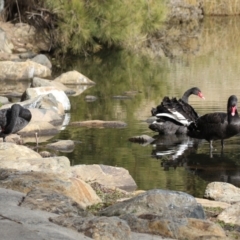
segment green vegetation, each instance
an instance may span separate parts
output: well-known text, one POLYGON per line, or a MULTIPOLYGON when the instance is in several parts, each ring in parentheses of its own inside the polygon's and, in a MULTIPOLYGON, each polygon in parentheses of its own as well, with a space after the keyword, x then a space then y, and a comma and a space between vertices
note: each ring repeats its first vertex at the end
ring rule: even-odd
POLYGON ((125 198, 130 198, 134 196, 134 194, 126 192, 120 189, 110 188, 108 188, 96 182, 95 183, 91 183, 91 187, 95 190, 96 193, 102 201, 102 203, 95 204, 88 207, 87 210, 94 214, 96 214, 101 210, 116 203, 118 199, 125 198))
POLYGON ((64 53, 70 50, 74 53, 91 52, 95 52, 99 50, 104 46, 110 47, 113 46, 123 46, 131 48, 141 45, 146 39, 146 35, 160 28, 164 15, 165 10, 162 1, 130 1, 126 0, 118 1, 83 1, 79 0, 65 1, 48 0, 44 3, 51 11, 57 14, 58 18, 57 27, 56 31, 58 36, 57 40, 61 46, 64 53))
POLYGON ((147 41, 147 36, 160 28, 166 15, 166 5, 164 0, 160 1, 142 0, 126 0, 116 1, 112 0, 106 1, 91 0, 93 1, 79 0, 64 1, 60 0, 31 0, 24 4, 25 0, 10 0, 6 5, 6 11, 8 14, 8 20, 23 21, 31 24, 41 30, 48 28, 50 32, 51 40, 55 48, 58 47, 59 51, 65 53, 70 52, 75 54, 84 53, 85 55, 91 52, 96 52, 105 47, 114 47, 130 49, 132 50, 141 47, 147 41), (14 17, 18 14, 18 20, 14 17))

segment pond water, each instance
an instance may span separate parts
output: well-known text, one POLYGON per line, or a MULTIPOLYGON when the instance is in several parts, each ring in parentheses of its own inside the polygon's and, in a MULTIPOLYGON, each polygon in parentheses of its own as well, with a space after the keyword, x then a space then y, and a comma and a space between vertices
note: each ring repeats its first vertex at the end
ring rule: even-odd
POLYGON ((157 106, 165 95, 180 97, 190 87, 197 86, 203 91, 206 101, 191 95, 189 102, 200 115, 215 111, 226 111, 227 98, 234 93, 240 98, 240 85, 239 81, 240 71, 239 63, 240 59, 240 18, 233 18, 215 18, 205 19, 194 39, 194 43, 189 51, 185 51, 171 58, 159 58, 151 59, 128 54, 124 52, 110 52, 87 59, 77 58, 64 59, 67 64, 59 71, 77 70, 96 82, 96 85, 87 89, 77 97, 70 97, 72 108, 70 112, 71 121, 102 120, 118 120, 128 123, 126 127, 121 129, 76 127, 68 126, 50 141, 58 139, 70 139, 77 142, 74 151, 69 153, 58 153, 68 157, 72 165, 81 164, 104 164, 126 168, 137 183, 139 189, 147 190, 157 188, 183 191, 198 197, 202 197, 207 184, 212 181, 222 181, 231 183, 240 187, 240 136, 236 136, 226 141, 223 155, 220 150, 220 140, 214 143, 214 150, 211 158, 209 152, 209 144, 205 141, 195 141, 186 137, 169 136, 171 137, 156 136, 156 141, 152 144, 143 145, 131 142, 127 139, 134 136, 145 134, 151 136, 157 135, 149 129, 146 120, 151 116, 150 112, 152 107, 157 106), (87 102, 84 98, 88 95, 96 96, 97 100, 93 102, 87 102), (127 91, 133 91, 135 94, 128 96, 127 91), (120 95, 127 97, 119 99, 113 98, 120 95))

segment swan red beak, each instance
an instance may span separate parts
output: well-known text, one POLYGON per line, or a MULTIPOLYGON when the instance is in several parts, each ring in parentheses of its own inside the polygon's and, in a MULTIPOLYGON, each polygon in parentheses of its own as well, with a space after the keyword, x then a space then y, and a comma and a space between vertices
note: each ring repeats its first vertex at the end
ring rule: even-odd
POLYGON ((205 100, 205 98, 202 93, 203 92, 199 92, 198 95, 199 97, 205 100))
POLYGON ((236 106, 235 106, 231 108, 231 115, 234 116, 236 111, 236 106))

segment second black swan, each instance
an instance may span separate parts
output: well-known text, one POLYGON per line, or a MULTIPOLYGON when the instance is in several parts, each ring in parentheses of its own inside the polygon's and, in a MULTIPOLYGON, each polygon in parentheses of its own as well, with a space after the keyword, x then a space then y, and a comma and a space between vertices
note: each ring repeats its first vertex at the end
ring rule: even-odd
POLYGON ((223 150, 224 144, 224 139, 227 139, 239 133, 240 129, 240 118, 238 114, 237 107, 238 98, 234 95, 232 95, 228 98, 227 107, 227 112, 217 112, 206 114, 200 117, 195 123, 191 123, 188 127, 188 131, 187 135, 190 137, 200 139, 204 139, 208 141, 211 149, 213 148, 212 144, 213 140, 221 140, 221 145, 223 150))
POLYGON ((4 109, 0 110, 0 126, 1 128, 0 137, 2 137, 4 142, 6 141, 5 139, 7 135, 9 135, 13 133, 16 133, 25 127, 30 121, 32 117, 30 110, 23 107, 19 104, 14 104, 10 107, 12 108, 4 109))
POLYGON ((186 134, 187 131, 186 124, 178 122, 181 120, 189 122, 196 121, 199 117, 198 115, 191 105, 188 104, 188 99, 191 94, 198 96, 203 99, 205 99, 200 89, 195 86, 184 93, 181 99, 174 98, 170 99, 169 97, 164 97, 161 104, 151 110, 152 116, 156 116, 157 120, 150 124, 149 127, 150 129, 159 133, 160 134, 168 135, 173 134, 186 134))

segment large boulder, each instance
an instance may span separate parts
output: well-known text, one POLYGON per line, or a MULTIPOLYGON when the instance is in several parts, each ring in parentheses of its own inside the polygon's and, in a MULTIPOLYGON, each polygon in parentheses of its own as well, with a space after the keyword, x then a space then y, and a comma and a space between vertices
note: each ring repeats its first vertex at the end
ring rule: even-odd
POLYGON ((159 189, 150 190, 131 199, 117 203, 100 211, 100 216, 120 216, 120 218, 126 221, 130 227, 132 231, 137 232, 159 235, 176 239, 220 239, 225 240, 226 236, 222 228, 218 225, 212 222, 205 220, 205 214, 203 209, 196 201, 194 197, 186 193, 159 189))
POLYGON ((6 169, 0 168, 0 188, 6 188, 10 189, 24 193, 27 193, 37 188, 46 189, 51 191, 55 191, 59 193, 67 196, 71 198, 76 202, 83 208, 85 208, 90 205, 96 204, 101 202, 101 200, 96 194, 90 185, 78 179, 74 178, 69 178, 68 174, 48 172, 32 171, 20 171, 13 169, 6 169))
POLYGON ((48 173, 48 172, 52 173, 52 172, 65 174, 70 176, 70 163, 69 159, 63 156, 57 157, 42 158, 41 156, 38 158, 34 158, 28 157, 30 158, 25 158, 21 157, 19 162, 19 158, 16 157, 15 159, 6 160, 6 158, 0 160, 0 167, 6 169, 15 169, 21 171, 35 171, 44 172, 48 173))
POLYGON ((101 211, 99 215, 110 216, 119 216, 127 214, 132 213, 137 216, 144 214, 153 214, 158 215, 165 219, 189 218, 205 219, 205 214, 202 206, 198 204, 194 197, 186 193, 182 192, 166 190, 158 189, 154 189, 141 194, 131 199, 113 205, 101 211))
MULTIPOLYGON (((73 230, 62 227, 50 222, 48 218, 53 218, 58 216, 58 214, 37 210, 30 210, 29 197, 27 196, 26 204, 22 203, 26 196, 24 193, 22 193, 8 189, 4 189, 0 188, 0 209, 1 223, 0 225, 1 239, 6 239, 11 240, 15 239, 22 240, 28 240, 32 239, 37 240, 49 239, 68 240, 74 240, 78 239, 85 240, 91 240, 82 234, 77 232, 73 230)), ((59 213, 64 212, 69 209, 73 210, 78 207, 71 206, 66 205, 65 209, 62 202, 59 208, 59 213)), ((64 201, 66 204, 67 199, 60 196, 59 195, 58 199, 64 201)), ((38 199, 39 206, 43 204, 40 198, 38 199)), ((55 206, 51 205, 48 209, 51 209, 55 206)), ((68 202, 72 204, 72 201, 68 202)))
POLYGON ((16 164, 20 164, 21 166, 21 159, 31 158, 32 159, 37 159, 41 158, 41 155, 29 148, 25 146, 19 145, 13 143, 7 142, 2 142, 4 143, 0 143, 0 168, 2 168, 7 165, 10 167, 13 162, 19 162, 16 164))
POLYGON ((50 94, 54 97, 55 101, 62 105, 64 110, 66 111, 70 110, 71 106, 70 101, 66 94, 61 90, 57 88, 50 86, 48 87, 43 87, 29 88, 25 91, 24 96, 24 100, 32 99, 36 99, 38 97, 42 95, 44 96, 46 95, 50 95, 50 94))
POLYGON ((204 197, 208 199, 220 201, 228 203, 235 203, 240 201, 240 189, 231 184, 224 182, 212 182, 208 184, 205 190, 204 197))
POLYGON ((3 81, 3 79, 12 80, 24 80, 29 79, 35 77, 41 77, 45 78, 51 76, 51 70, 48 68, 42 65, 32 61, 28 60, 24 62, 22 62, 2 61, 0 65, 0 77, 3 81))

